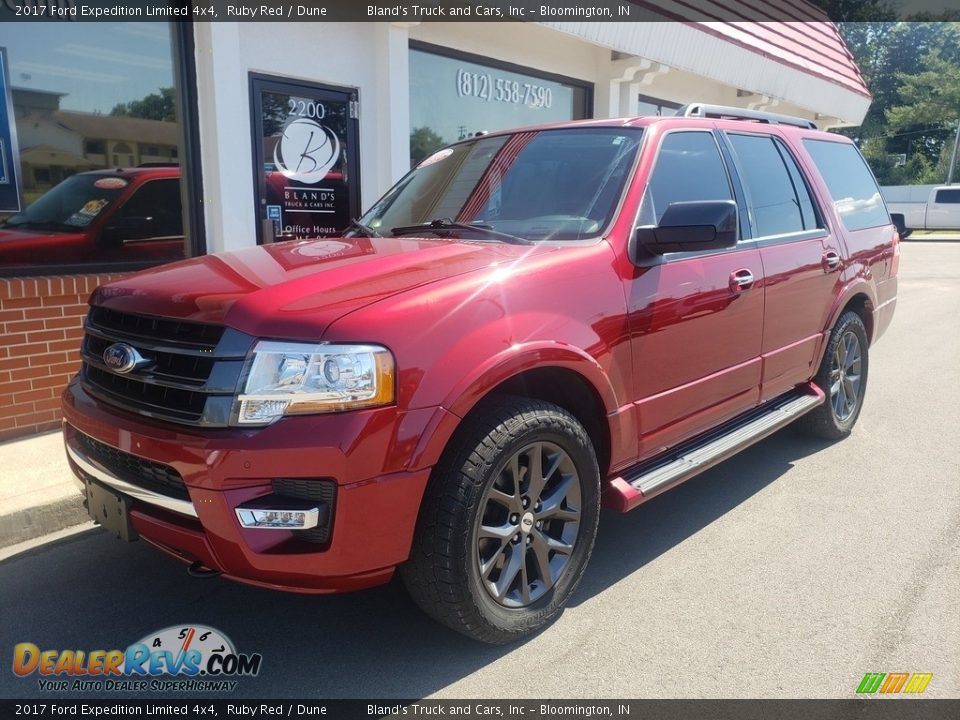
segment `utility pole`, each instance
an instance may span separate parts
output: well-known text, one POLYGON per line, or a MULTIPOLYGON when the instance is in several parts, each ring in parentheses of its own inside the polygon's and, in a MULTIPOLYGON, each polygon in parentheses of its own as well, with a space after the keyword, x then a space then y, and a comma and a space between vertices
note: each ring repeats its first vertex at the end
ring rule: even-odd
POLYGON ((960 145, 960 120, 958 120, 957 129, 947 178, 946 184, 951 186, 958 149, 958 145, 960 145))

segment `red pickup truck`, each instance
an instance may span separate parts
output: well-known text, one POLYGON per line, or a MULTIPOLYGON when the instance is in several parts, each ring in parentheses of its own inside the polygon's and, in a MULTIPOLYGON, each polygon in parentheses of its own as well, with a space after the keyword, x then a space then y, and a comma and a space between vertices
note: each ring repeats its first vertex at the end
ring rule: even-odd
POLYGON ((412 596, 432 617, 474 638, 500 644, 534 633, 558 616, 586 570, 603 506, 626 512, 788 424, 831 440, 846 437, 858 419, 867 385, 869 349, 889 326, 896 300, 899 241, 872 175, 852 142, 796 118, 694 104, 675 117, 589 121, 493 133, 454 144, 423 160, 340 238, 297 241, 190 259, 104 285, 92 296, 80 373, 64 393, 65 443, 93 517, 121 538, 141 538, 190 565, 190 571, 278 589, 323 593, 385 584, 398 568, 412 596))

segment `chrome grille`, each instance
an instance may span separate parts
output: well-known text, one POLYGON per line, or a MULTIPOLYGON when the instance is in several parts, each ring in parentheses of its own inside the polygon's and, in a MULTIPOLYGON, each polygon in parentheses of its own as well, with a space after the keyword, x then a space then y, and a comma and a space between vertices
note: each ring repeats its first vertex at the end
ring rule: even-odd
POLYGON ((181 475, 173 468, 167 465, 145 459, 112 447, 82 433, 77 433, 76 439, 86 456, 97 463, 117 477, 130 483, 177 499, 190 500, 189 495, 181 475))
POLYGON ((229 424, 234 395, 245 357, 253 342, 251 336, 217 325, 120 312, 94 306, 88 315, 85 327, 86 333, 81 349, 83 362, 81 377, 86 391, 101 401, 133 413, 185 424, 221 427, 229 424), (149 363, 128 373, 117 373, 103 362, 104 350, 118 342, 132 346, 149 363))

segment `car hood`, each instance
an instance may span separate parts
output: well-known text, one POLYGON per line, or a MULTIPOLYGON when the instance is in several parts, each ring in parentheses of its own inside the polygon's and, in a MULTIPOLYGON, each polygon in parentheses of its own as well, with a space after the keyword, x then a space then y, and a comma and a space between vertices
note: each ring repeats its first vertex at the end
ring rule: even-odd
POLYGON ((496 243, 472 243, 430 238, 339 238, 287 242, 194 258, 145 271, 99 287, 90 303, 121 311, 223 324, 259 337, 319 339, 331 322, 359 308, 416 287, 541 251, 537 246, 518 246, 496 243))

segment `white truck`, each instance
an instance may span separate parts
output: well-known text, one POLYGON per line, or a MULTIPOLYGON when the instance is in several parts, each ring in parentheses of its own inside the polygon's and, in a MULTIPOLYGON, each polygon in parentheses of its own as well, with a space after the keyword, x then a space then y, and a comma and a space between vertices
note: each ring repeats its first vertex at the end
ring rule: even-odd
POLYGON ((960 229, 960 185, 900 185, 881 187, 881 192, 893 221, 902 237, 907 237, 913 230, 932 229, 960 229))

